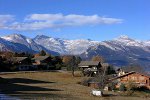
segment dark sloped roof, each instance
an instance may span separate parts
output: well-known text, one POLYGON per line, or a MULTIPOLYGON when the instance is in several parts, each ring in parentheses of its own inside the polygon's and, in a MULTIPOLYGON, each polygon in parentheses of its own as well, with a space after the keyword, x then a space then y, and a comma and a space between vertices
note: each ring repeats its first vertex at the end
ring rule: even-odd
POLYGON ((36 56, 38 57, 34 57, 33 60, 37 60, 42 61, 50 57, 51 56, 36 56))
POLYGON ((78 66, 80 67, 81 66, 97 66, 101 63, 98 61, 81 61, 78 66))
POLYGON ((131 74, 135 73, 135 71, 132 71, 123 75, 119 76, 109 79, 109 80, 113 80, 121 78, 131 74))
POLYGON ((29 57, 14 57, 11 59, 15 62, 19 62, 24 60, 28 58, 29 57))

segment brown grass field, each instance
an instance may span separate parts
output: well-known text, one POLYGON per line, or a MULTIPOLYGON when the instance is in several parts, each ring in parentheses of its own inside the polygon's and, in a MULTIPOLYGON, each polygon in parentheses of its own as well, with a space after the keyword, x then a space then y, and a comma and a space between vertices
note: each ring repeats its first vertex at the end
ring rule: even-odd
POLYGON ((8 95, 17 97, 23 99, 46 100, 150 100, 150 98, 145 96, 150 95, 148 94, 143 93, 138 93, 134 96, 130 97, 126 96, 122 96, 118 95, 118 92, 105 92, 103 93, 107 96, 103 97, 98 97, 90 95, 90 90, 91 92, 92 88, 80 85, 76 83, 81 81, 83 77, 79 77, 79 72, 75 74, 77 76, 73 78, 70 72, 37 72, 33 73, 24 73, 8 74, 0 75, 0 77, 3 79, 0 79, 0 92, 1 92, 8 95))

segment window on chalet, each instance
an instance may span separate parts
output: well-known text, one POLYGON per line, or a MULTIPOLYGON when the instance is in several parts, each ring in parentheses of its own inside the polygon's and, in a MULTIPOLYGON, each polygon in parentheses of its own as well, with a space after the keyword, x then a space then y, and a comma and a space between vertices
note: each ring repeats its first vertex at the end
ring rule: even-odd
POLYGON ((146 81, 146 85, 148 83, 147 79, 146 81))

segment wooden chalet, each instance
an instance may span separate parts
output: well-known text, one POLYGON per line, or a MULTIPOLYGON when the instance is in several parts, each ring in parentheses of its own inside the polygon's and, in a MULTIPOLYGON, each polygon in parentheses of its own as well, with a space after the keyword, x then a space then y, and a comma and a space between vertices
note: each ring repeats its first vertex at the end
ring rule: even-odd
POLYGON ((92 76, 98 73, 99 70, 101 66, 101 63, 98 61, 81 61, 78 65, 79 68, 82 68, 84 76, 88 74, 88 76, 92 76))
POLYGON ((148 74, 139 72, 138 72, 133 71, 126 73, 117 77, 110 79, 108 80, 112 81, 117 80, 118 81, 118 85, 117 83, 116 87, 119 87, 121 83, 124 83, 125 84, 129 82, 130 81, 134 82, 134 83, 138 85, 136 86, 142 87, 140 86, 144 86, 150 89, 150 76, 148 74))
POLYGON ((16 69, 22 71, 27 70, 31 70, 33 66, 32 67, 31 60, 27 57, 12 57, 12 59, 11 59, 13 64, 15 65, 16 69))
POLYGON ((51 64, 51 57, 49 56, 37 56, 32 59, 32 64, 37 66, 39 70, 40 69, 42 68, 43 70, 43 68, 46 69, 49 67, 47 66, 51 64))
POLYGON ((22 64, 23 63, 24 64, 28 64, 29 63, 28 60, 29 60, 28 57, 14 57, 12 58, 13 62, 13 63, 17 63, 22 64))

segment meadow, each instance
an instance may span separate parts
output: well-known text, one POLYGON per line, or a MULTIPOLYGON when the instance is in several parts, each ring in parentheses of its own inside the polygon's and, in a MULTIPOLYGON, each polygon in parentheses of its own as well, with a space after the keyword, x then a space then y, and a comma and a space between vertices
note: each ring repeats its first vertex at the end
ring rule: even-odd
POLYGON ((148 94, 142 93, 144 94, 140 93, 134 96, 122 96, 117 94, 119 94, 118 92, 106 91, 104 92, 105 96, 106 97, 100 97, 92 96, 90 93, 92 89, 93 88, 89 87, 78 84, 84 77, 80 77, 80 72, 76 72, 75 75, 75 77, 72 77, 71 72, 68 72, 65 71, 61 72, 39 72, 29 73, 31 72, 25 73, 26 72, 11 74, 6 74, 0 75, 1 79, 0 80, 0 92, 5 94, 23 99, 32 99, 43 100, 41 99, 50 100, 150 100, 150 98, 145 96, 148 94))

